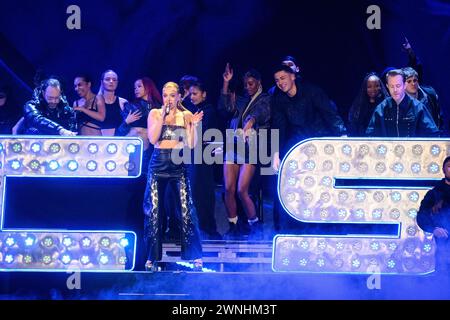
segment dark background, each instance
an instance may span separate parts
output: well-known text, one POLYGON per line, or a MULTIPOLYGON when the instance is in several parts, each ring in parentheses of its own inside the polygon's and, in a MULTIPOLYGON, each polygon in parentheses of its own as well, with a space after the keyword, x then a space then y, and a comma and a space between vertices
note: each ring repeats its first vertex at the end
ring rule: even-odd
POLYGON ((1 1, 0 8, 0 81, 12 84, 16 104, 19 109, 31 94, 25 86, 33 87, 33 78, 37 70, 62 77, 70 102, 75 98, 71 83, 77 71, 87 72, 95 79, 94 91, 98 90, 101 72, 112 67, 119 75, 119 95, 131 99, 133 94, 133 82, 138 76, 147 75, 154 79, 159 89, 167 81, 178 81, 185 73, 199 76, 207 85, 211 102, 215 103, 221 84, 221 76, 226 62, 230 62, 238 75, 253 66, 263 73, 263 84, 266 90, 273 85, 271 69, 285 54, 297 57, 304 77, 322 87, 337 104, 344 119, 365 74, 372 70, 380 72, 387 66, 405 67, 408 59, 401 46, 405 35, 424 64, 424 83, 431 85, 439 92, 442 108, 448 117, 446 109, 450 102, 450 66, 450 2, 442 0, 354 1, 329 1, 211 0, 168 0, 164 1, 122 0, 72 1, 1 1), (367 8, 371 3, 381 7, 381 30, 370 30, 366 28, 367 8), (77 4, 81 9, 81 30, 67 30, 67 6, 77 4))

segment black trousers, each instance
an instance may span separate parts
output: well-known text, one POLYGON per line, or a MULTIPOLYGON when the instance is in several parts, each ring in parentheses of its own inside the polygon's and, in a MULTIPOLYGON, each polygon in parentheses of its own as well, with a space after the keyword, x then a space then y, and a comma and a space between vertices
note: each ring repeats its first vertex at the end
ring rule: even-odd
POLYGON ((202 250, 196 210, 193 203, 191 189, 184 166, 181 164, 175 164, 171 159, 171 149, 161 149, 155 148, 150 161, 147 184, 143 202, 144 212, 144 240, 146 244, 146 252, 147 260, 154 261, 159 261, 162 257, 162 245, 164 233, 163 225, 166 218, 163 202, 167 191, 170 190, 176 195, 171 198, 176 201, 176 214, 175 218, 179 227, 181 233, 180 237, 181 241, 181 258, 184 260, 192 260, 202 258, 202 250))

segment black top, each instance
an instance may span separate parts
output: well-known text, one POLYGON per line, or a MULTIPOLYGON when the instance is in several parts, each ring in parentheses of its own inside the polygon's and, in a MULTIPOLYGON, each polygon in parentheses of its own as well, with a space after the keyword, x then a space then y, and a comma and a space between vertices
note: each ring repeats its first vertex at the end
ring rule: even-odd
MULTIPOLYGON (((89 122, 90 123, 94 124, 100 127, 102 125, 102 121, 99 121, 95 119, 83 112, 77 112, 77 120, 80 125, 80 127, 84 125, 89 122)), ((86 109, 98 112, 97 101, 97 97, 95 97, 92 102, 90 107, 86 109)), ((78 108, 78 100, 76 100, 75 104, 78 108)))
POLYGON ((104 120, 101 124, 101 128, 103 129, 107 129, 118 128, 122 122, 122 118, 121 113, 122 109, 120 107, 119 97, 116 96, 116 97, 115 101, 111 104, 109 104, 105 102, 106 115, 104 120))

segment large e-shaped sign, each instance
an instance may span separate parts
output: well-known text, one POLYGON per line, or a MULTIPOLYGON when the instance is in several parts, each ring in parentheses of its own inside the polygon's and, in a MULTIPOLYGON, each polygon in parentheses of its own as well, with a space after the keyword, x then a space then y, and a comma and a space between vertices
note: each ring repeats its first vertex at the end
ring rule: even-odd
POLYGON ((340 228, 345 224, 368 224, 382 226, 390 225, 396 227, 394 234, 375 233, 371 234, 321 235, 277 235, 274 240, 273 270, 283 272, 309 272, 364 273, 376 270, 382 273, 393 274, 424 274, 434 271, 435 242, 431 234, 425 233, 417 225, 416 218, 422 198, 435 182, 443 177, 442 162, 450 151, 450 139, 388 139, 328 138, 306 140, 299 143, 290 150, 281 164, 278 182, 279 199, 285 210, 294 218, 302 222, 328 223, 340 228))
MULTIPOLYGON (((114 230, 100 230, 94 225, 86 230, 40 229, 20 228, 22 229, 4 228, 4 222, 8 212, 4 210, 4 201, 8 186, 8 177, 35 177, 36 181, 42 177, 59 179, 86 178, 137 178, 141 173, 142 143, 141 138, 123 137, 119 138, 107 137, 83 137, 69 138, 42 136, 0 136, 0 227, 0 270, 6 271, 17 270, 22 271, 43 270, 64 271, 70 269, 76 269, 88 271, 123 271, 132 269, 134 264, 136 236, 134 232, 120 230, 120 226, 114 230)), ((60 214, 64 214, 65 207, 60 207, 60 214)), ((29 189, 32 193, 35 186, 30 184, 29 189)), ((28 201, 25 193, 21 201, 28 201)), ((44 200, 51 201, 51 196, 44 200)))

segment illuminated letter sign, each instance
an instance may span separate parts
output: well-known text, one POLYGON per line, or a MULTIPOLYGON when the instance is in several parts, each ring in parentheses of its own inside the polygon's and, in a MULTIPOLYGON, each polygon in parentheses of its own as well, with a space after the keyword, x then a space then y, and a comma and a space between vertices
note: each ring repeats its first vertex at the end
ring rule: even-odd
MULTIPOLYGON (((53 177, 59 179, 68 179, 81 177, 92 178, 137 178, 141 172, 142 142, 141 138, 122 137, 124 138, 82 137, 72 138, 28 136, 0 136, 0 174, 1 178, 0 195, 0 270, 7 271, 13 270, 30 271, 50 269, 56 271, 64 271, 74 269, 85 271, 122 271, 133 268, 136 237, 135 232, 116 230, 97 230, 94 225, 88 230, 64 230, 60 229, 42 230, 31 230, 30 228, 10 229, 3 228, 6 215, 4 205, 8 177, 53 177)), ((20 201, 27 201, 26 194, 20 201)), ((33 192, 33 184, 28 187, 33 192)), ((65 208, 60 208, 62 215, 65 208)))
POLYGON ((292 217, 302 222, 331 223, 338 229, 343 223, 394 226, 399 231, 389 235, 377 233, 370 234, 322 235, 277 235, 274 240, 273 270, 283 272, 313 272, 368 273, 375 268, 386 274, 422 274, 432 272, 434 268, 435 243, 431 234, 425 233, 417 226, 416 217, 422 199, 433 183, 442 178, 442 163, 449 151, 449 140, 441 139, 428 140, 424 139, 358 139, 329 138, 305 140, 298 144, 289 151, 281 164, 278 182, 278 191, 281 204, 292 217))

